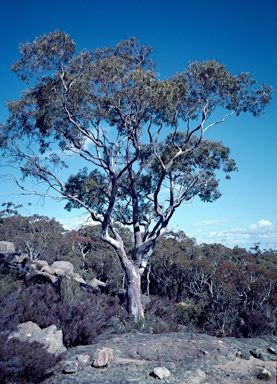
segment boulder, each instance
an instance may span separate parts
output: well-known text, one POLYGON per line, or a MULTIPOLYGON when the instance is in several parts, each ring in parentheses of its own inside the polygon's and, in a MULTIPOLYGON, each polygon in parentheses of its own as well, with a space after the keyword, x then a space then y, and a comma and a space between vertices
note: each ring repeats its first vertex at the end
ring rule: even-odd
POLYGON ((53 268, 54 272, 54 274, 60 277, 68 277, 68 275, 64 269, 58 268, 53 268))
POLYGON ((92 287, 92 288, 97 289, 100 287, 106 287, 106 283, 105 283, 101 281, 96 278, 92 278, 94 279, 90 280, 87 284, 92 287))
POLYGON ((55 261, 54 263, 53 261, 52 267, 57 275, 62 276, 69 276, 73 274, 74 272, 74 268, 72 264, 72 263, 65 261, 55 261))
POLYGON ((13 260, 14 263, 21 264, 27 261, 28 259, 28 254, 24 253, 20 254, 22 253, 18 254, 15 254, 13 260))
POLYGON ((113 356, 113 350, 109 348, 103 348, 98 354, 97 358, 93 361, 92 366, 96 368, 102 368, 106 366, 107 366, 109 358, 112 358, 113 356))
POLYGON ((257 376, 260 380, 264 380, 266 381, 270 380, 271 376, 272 376, 271 372, 264 368, 261 368, 259 374, 258 372, 258 376, 257 376))
POLYGON ((15 253, 15 248, 14 243, 6 241, 0 241, 0 253, 15 253))
POLYGON ((67 374, 72 374, 77 372, 78 370, 78 362, 76 361, 66 361, 62 371, 62 373, 67 374))
POLYGON ((47 264, 48 265, 43 266, 41 270, 41 272, 47 273, 48 274, 53 275, 55 274, 55 270, 47 264))
POLYGON ((14 244, 10 242, 0 241, 0 260, 1 264, 5 264, 8 268, 15 270, 23 276, 27 276, 30 282, 37 283, 49 282, 54 284, 62 278, 71 279, 78 283, 97 290, 101 287, 106 287, 106 284, 97 279, 92 279, 91 284, 86 282, 78 273, 74 272, 74 268, 73 264, 67 261, 56 261, 50 266, 47 261, 38 259, 36 260, 30 260, 27 254, 15 253, 14 250, 14 244))
POLYGON ((39 260, 36 260, 32 263, 34 264, 36 269, 39 270, 43 270, 45 268, 49 267, 48 263, 46 262, 48 261, 37 259, 39 260))
POLYGON ((9 338, 16 338, 21 341, 28 342, 37 342, 41 344, 48 352, 55 355, 59 355, 67 350, 66 349, 63 344, 63 335, 61 330, 57 330, 56 325, 52 325, 46 328, 42 329, 39 326, 39 325, 31 321, 27 321, 29 322, 22 323, 18 325, 17 330, 10 335, 9 338))
POLYGON ((167 368, 163 367, 155 367, 152 373, 153 376, 159 378, 161 380, 170 376, 171 373, 170 372, 167 368))
POLYGON ((32 276, 31 281, 34 283, 44 283, 49 282, 47 283, 55 284, 59 279, 59 277, 55 275, 49 274, 51 273, 41 272, 39 270, 35 276, 32 276))
POLYGON ((85 280, 77 273, 73 273, 71 276, 72 279, 81 284, 87 284, 85 280))
POLYGON ((88 354, 79 354, 77 357, 78 362, 82 364, 82 365, 86 365, 90 364, 91 360, 90 355, 88 354))

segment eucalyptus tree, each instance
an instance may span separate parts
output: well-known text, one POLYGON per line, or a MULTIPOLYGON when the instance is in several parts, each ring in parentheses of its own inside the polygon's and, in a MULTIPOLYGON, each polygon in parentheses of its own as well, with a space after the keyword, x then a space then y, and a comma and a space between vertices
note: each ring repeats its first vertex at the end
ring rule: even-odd
MULTIPOLYGON (((219 169, 227 175, 236 169, 235 161, 230 158, 230 150, 218 142, 208 141, 203 137, 206 131, 230 117, 247 111, 258 117, 270 101, 272 89, 268 85, 255 86, 256 82, 248 72, 233 76, 224 66, 215 61, 193 62, 182 73, 178 73, 167 79, 160 79, 150 56, 153 49, 142 45, 134 38, 122 41, 115 47, 77 51, 75 43, 66 33, 55 31, 20 46, 21 58, 11 66, 27 87, 19 100, 8 102, 9 118, 1 127, 0 141, 4 155, 12 165, 19 164, 24 179, 28 177, 45 182, 48 188, 44 195, 67 200, 66 209, 84 208, 95 222, 101 223, 101 238, 113 247, 126 274, 128 307, 135 320, 144 316, 140 298, 140 279, 153 252, 158 239, 165 233, 171 218, 180 206, 198 196, 201 200, 211 202, 220 197, 217 173, 219 169), (65 166, 69 155, 82 159, 85 167, 65 181, 60 170, 65 166), (132 227, 133 237, 133 250, 128 253, 115 223, 132 227)), ((24 189, 24 185, 18 179, 17 184, 24 189)))

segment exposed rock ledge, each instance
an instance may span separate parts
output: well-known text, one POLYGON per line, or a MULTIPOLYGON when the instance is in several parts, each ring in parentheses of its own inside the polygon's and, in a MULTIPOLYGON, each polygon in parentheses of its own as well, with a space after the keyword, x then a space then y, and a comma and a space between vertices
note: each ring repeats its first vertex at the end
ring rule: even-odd
POLYGON ((52 283, 53 284, 64 278, 69 280, 73 280, 80 284, 81 286, 92 289, 96 291, 106 287, 107 284, 95 278, 89 281, 85 281, 78 273, 74 272, 74 268, 73 264, 67 261, 54 261, 50 266, 47 261, 38 259, 33 260, 29 259, 27 254, 19 253, 15 253, 15 247, 12 242, 0 241, 0 264, 6 265, 9 269, 18 271, 16 272, 22 276, 25 276, 32 280, 44 278, 44 280, 52 283))
POLYGON ((184 333, 158 334, 130 334, 115 336, 108 339, 99 339, 95 344, 88 346, 78 346, 67 351, 65 357, 56 368, 54 375, 47 383, 55 384, 59 383, 64 384, 72 383, 85 384, 101 384, 114 383, 119 384, 136 383, 140 384, 157 382, 187 384, 230 384, 234 383, 253 384, 261 383, 262 378, 271 384, 276 383, 277 337, 254 338, 250 339, 218 338, 202 334, 184 333), (163 367, 167 373, 161 381, 153 373, 156 367, 163 367), (96 364, 92 364, 96 359, 100 359, 96 364))

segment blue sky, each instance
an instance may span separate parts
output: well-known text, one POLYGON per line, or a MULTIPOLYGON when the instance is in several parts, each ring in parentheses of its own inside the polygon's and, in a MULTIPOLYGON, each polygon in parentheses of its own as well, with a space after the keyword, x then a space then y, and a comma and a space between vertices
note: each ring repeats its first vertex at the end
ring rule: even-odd
MULTIPOLYGON (((42 2, 34 0, 2 0, 0 4, 1 22, 0 26, 1 46, 2 50, 0 76, 0 121, 4 121, 7 116, 5 102, 19 97, 22 86, 16 76, 10 72, 10 65, 19 58, 18 46, 20 42, 32 41, 36 36, 58 29, 67 32, 77 43, 77 49, 93 49, 104 46, 117 44, 120 40, 134 36, 143 44, 151 46, 154 50, 153 58, 157 64, 156 68, 161 78, 165 78, 185 69, 189 61, 213 59, 225 64, 234 75, 244 71, 252 72, 259 83, 267 83, 277 89, 276 63, 277 59, 277 2, 273 0, 224 0, 196 0, 192 1, 182 0, 81 0, 77 1, 61 0, 46 0, 42 2)), ((270 108, 258 120, 249 115, 231 119, 224 125, 219 125, 209 132, 208 138, 222 141, 231 148, 231 155, 236 161, 240 171, 232 175, 232 179, 227 181, 222 177, 221 188, 223 195, 216 203, 206 204, 196 200, 191 204, 182 206, 172 221, 172 227, 177 227, 196 239, 198 243, 209 242, 218 242, 231 247, 236 245, 249 248, 256 242, 261 242, 261 248, 277 247, 277 205, 276 201, 277 179, 276 147, 277 143, 277 96, 275 91, 270 108)), ((11 200, 25 205, 22 214, 38 213, 56 218, 69 228, 76 226, 83 218, 80 211, 73 211, 69 213, 63 209, 64 203, 8 194, 18 192, 10 185, 2 182, 0 193, 0 203, 11 200), (27 206, 26 202, 32 202, 32 206, 27 206)))

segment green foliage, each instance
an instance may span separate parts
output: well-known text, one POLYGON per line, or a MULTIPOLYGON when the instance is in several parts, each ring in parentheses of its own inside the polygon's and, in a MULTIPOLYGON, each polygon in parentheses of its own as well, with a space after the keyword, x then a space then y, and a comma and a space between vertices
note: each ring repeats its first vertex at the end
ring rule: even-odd
MULTIPOLYGON (((96 294, 83 291, 77 283, 63 278, 55 287, 45 282, 37 282, 31 284, 32 280, 18 280, 17 276, 2 270, 0 289, 0 332, 14 329, 18 323, 30 320, 44 327, 54 324, 63 331, 66 347, 92 343, 95 337, 101 333, 148 332, 157 333, 183 330, 187 329, 192 331, 201 329, 212 334, 242 337, 250 337, 274 333, 276 328, 277 290, 276 259, 269 258, 273 263, 262 266, 259 259, 268 258, 270 253, 263 254, 257 259, 255 255, 237 248, 231 249, 215 244, 198 246, 181 232, 171 234, 159 242, 151 266, 149 287, 147 287, 147 279, 143 280, 143 290, 150 293, 145 309, 145 321, 134 322, 122 308, 125 302, 125 296, 120 296, 119 290, 127 287, 123 272, 118 271, 112 249, 95 238, 90 244, 90 251, 86 256, 86 267, 101 280, 108 283, 104 294, 96 294)), ((89 228, 85 228, 84 236, 89 234, 89 228)), ((128 236, 126 232, 126 244, 128 236)))
MULTIPOLYGON (((99 171, 95 170, 91 171, 88 175, 87 168, 85 168, 77 174, 70 176, 67 183, 65 187, 68 193, 72 195, 78 196, 79 201, 85 201, 87 205, 89 205, 91 209, 97 210, 102 215, 108 202, 107 193, 107 182, 105 178, 99 171)), ((73 208, 80 208, 83 206, 75 200, 71 200, 66 204, 65 208, 69 211, 73 208)))
MULTIPOLYGON (((203 201, 212 202, 220 197, 219 182, 219 172, 229 178, 230 173, 237 170, 235 162, 230 156, 230 150, 221 143, 204 139, 205 132, 233 115, 248 112, 258 117, 270 103, 273 88, 263 84, 259 87, 248 72, 233 76, 224 65, 215 61, 191 62, 184 71, 161 81, 151 58, 152 48, 140 44, 134 37, 121 41, 114 47, 77 51, 74 41, 65 33, 57 30, 20 46, 21 57, 11 68, 28 86, 18 101, 8 101, 9 116, 6 123, 0 125, 1 150, 8 164, 18 165, 24 180, 28 177, 43 183, 53 191, 54 197, 67 200, 66 209, 83 208, 89 213, 92 219, 101 225, 100 237, 116 251, 127 282, 127 289, 130 293, 135 274, 144 271, 156 246, 176 211, 185 202, 191 201, 197 196, 203 201), (67 166, 70 155, 79 158, 85 167, 76 174, 71 175, 67 182, 61 179, 62 169, 67 166), (127 249, 117 224, 132 226, 132 250, 127 249)), ((201 278, 199 287, 196 279, 187 284, 189 273, 183 278, 180 272, 182 262, 173 261, 174 267, 166 266, 174 278, 176 288, 174 294, 179 299, 186 290, 200 298, 205 291, 205 286, 211 286, 211 272, 206 263, 190 262, 189 271, 195 270, 201 278)), ((128 296, 134 305, 129 304, 129 309, 141 307, 138 293, 128 296)), ((34 253, 33 249, 28 251, 32 259, 40 256, 44 252, 34 253)), ((84 270, 87 251, 84 247, 81 251, 84 270)), ((24 190, 24 185, 16 179, 17 184, 24 190)))
POLYGON ((52 218, 52 220, 46 216, 41 216, 36 214, 32 216, 23 216, 16 212, 10 212, 10 209, 8 216, 5 211, 0 218, 0 240, 5 241, 10 241, 14 243, 16 251, 19 252, 28 254, 30 259, 44 259, 48 261, 54 260, 59 255, 63 253, 64 242, 63 241, 63 235, 65 231, 59 222, 52 218))
POLYGON ((182 202, 198 196, 204 201, 213 201, 220 196, 216 171, 221 170, 228 174, 236 169, 235 162, 229 156, 229 150, 220 143, 203 140, 204 132, 214 125, 224 121, 227 116, 247 111, 255 115, 260 115, 271 99, 272 88, 266 85, 259 87, 248 72, 235 76, 216 60, 190 63, 187 69, 165 80, 160 80, 154 70, 155 66, 150 57, 152 49, 141 44, 134 38, 121 41, 116 46, 77 52, 74 41, 65 33, 57 30, 20 46, 21 57, 11 68, 23 80, 31 84, 20 100, 8 102, 10 115, 6 125, 2 126, 6 155, 14 157, 19 162, 24 177, 30 176, 45 182, 67 199, 66 209, 83 207, 88 210, 94 219, 105 225, 105 230, 113 222, 136 225, 136 221, 148 228, 151 222, 157 221, 154 234, 166 226, 173 214, 182 202), (59 177, 60 168, 66 166, 65 157, 69 153, 80 156, 90 168, 70 177, 65 186, 59 177), (32 141, 41 153, 50 152, 49 156, 40 156, 22 148, 24 137, 32 141), (217 108, 228 111, 222 120, 206 123, 217 108), (169 190, 167 204, 161 203, 160 195, 162 184, 169 190), (22 141, 15 153, 15 138, 22 141), (184 131, 179 130, 184 122, 188 128, 184 131), (58 144, 62 151, 55 151, 54 143, 58 144), (108 125, 112 130, 102 128, 108 125))
POLYGON ((200 306, 192 303, 179 303, 175 305, 176 313, 176 319, 179 324, 184 325, 197 325, 199 324, 199 320, 202 310, 200 306))
POLYGON ((7 273, 1 265, 0 268, 0 277, 1 275, 0 284, 0 294, 3 298, 4 297, 7 295, 8 295, 14 291, 18 290, 21 286, 21 282, 14 277, 12 273, 7 273))
MULTIPOLYGON (((236 247, 232 250, 218 244, 205 244, 198 246, 180 232, 178 235, 163 239, 158 244, 154 255, 152 259, 149 278, 150 282, 148 289, 150 293, 183 303, 175 307, 175 321, 182 324, 194 324, 210 332, 222 335, 244 336, 249 335, 256 335, 273 332, 276 327, 276 306, 277 288, 276 257, 268 251, 262 254, 258 258, 245 250, 236 247)), ((146 292, 147 280, 143 280, 143 288, 146 292)))
POLYGON ((77 300, 82 298, 82 292, 80 286, 80 284, 74 280, 70 279, 62 279, 60 282, 60 292, 61 300, 62 302, 67 304, 76 303, 77 300))

